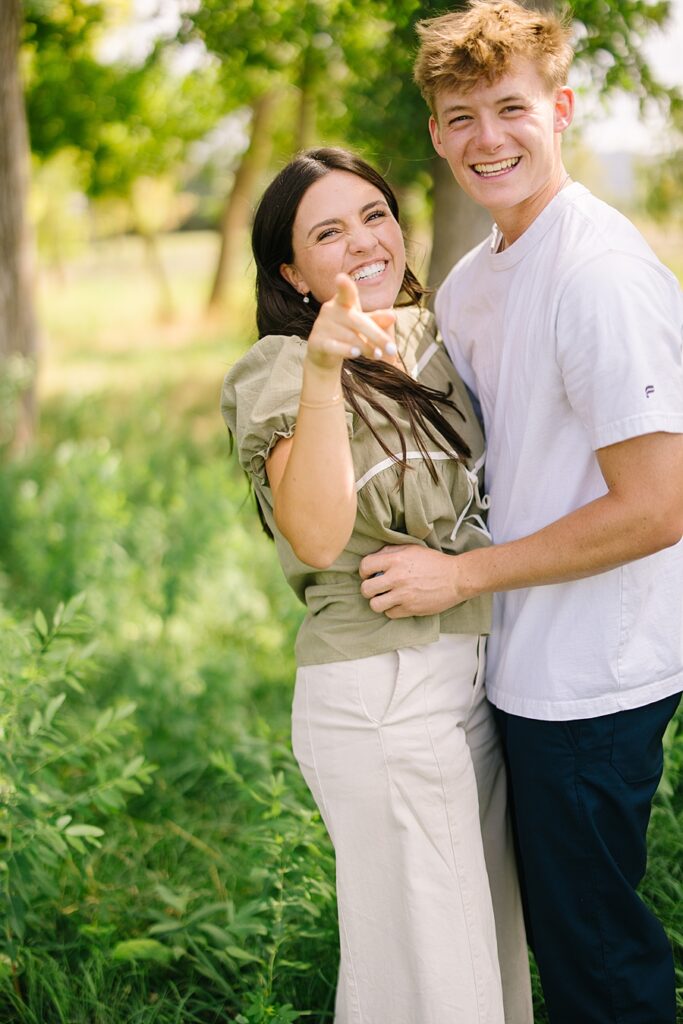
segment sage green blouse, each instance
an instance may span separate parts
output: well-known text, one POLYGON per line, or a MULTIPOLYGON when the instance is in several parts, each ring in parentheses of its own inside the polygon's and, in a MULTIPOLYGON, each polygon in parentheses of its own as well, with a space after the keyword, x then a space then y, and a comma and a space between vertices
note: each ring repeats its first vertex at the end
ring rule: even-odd
MULTIPOLYGON (((433 482, 401 405, 382 396, 383 403, 400 424, 406 440, 409 467, 399 487, 400 468, 384 452, 364 422, 347 406, 346 417, 356 478, 357 514, 354 529, 345 550, 329 569, 318 570, 301 562, 274 523, 272 495, 265 470, 266 458, 279 439, 292 436, 296 426, 306 342, 296 337, 268 336, 258 341, 228 373, 223 386, 221 408, 228 427, 234 437, 239 460, 251 479, 258 500, 272 532, 286 579, 308 610, 295 643, 299 666, 359 658, 435 641, 441 633, 487 633, 490 628, 490 598, 483 595, 438 615, 393 620, 372 611, 360 591, 359 563, 365 555, 391 544, 415 544, 455 554, 491 543, 482 515, 489 502, 480 495, 484 448, 483 437, 464 386, 444 350, 431 313, 413 306, 397 310, 396 341, 407 371, 422 383, 443 390, 452 382, 452 399, 465 416, 464 420, 446 406, 439 407, 473 451, 470 467, 455 454, 429 450, 439 481, 433 482)), ((364 409, 392 453, 400 455, 401 445, 391 424, 365 404, 364 409)))

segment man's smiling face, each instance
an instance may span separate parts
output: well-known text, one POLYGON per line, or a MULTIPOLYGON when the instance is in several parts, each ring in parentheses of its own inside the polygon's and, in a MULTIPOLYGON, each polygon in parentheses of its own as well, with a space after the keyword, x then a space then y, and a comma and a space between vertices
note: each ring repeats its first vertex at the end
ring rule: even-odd
POLYGON ((556 194, 564 176, 561 157, 560 135, 571 122, 573 111, 573 94, 569 88, 550 89, 531 61, 520 59, 510 72, 492 83, 484 80, 468 92, 444 91, 436 95, 436 116, 430 117, 430 130, 436 151, 447 160, 457 182, 472 199, 489 210, 505 233, 518 237, 556 194))

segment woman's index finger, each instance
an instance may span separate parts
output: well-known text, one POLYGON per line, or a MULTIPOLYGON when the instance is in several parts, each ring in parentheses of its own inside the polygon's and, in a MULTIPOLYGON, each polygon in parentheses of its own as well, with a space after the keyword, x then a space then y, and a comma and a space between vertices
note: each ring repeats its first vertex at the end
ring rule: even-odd
POLYGON ((345 274, 339 274, 336 278, 337 291, 335 297, 336 303, 346 308, 360 308, 359 296, 357 288, 355 284, 349 276, 345 274))

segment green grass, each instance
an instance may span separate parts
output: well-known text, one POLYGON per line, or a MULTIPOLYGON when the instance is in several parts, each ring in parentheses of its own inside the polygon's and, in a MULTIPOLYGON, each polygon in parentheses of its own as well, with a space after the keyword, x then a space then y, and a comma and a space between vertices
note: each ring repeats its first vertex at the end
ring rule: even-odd
POLYGON ((100 241, 62 272, 44 271, 39 280, 39 310, 43 335, 41 390, 45 396, 60 394, 72 397, 104 390, 141 390, 175 381, 183 383, 188 391, 201 386, 207 390, 203 397, 208 409, 211 400, 210 387, 218 387, 230 355, 247 347, 254 337, 251 277, 247 271, 223 309, 209 316, 205 309, 218 242, 212 233, 200 232, 162 237, 159 251, 170 282, 174 314, 169 320, 159 316, 159 288, 146 263, 141 241, 131 236, 100 241))

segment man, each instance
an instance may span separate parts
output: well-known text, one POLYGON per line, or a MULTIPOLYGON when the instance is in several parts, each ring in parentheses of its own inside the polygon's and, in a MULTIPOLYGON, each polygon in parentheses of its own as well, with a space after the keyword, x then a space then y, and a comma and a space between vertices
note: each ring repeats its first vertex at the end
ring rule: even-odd
POLYGON ((651 804, 662 770, 662 736, 683 690, 683 429, 682 306, 679 286, 628 221, 570 179, 562 163, 561 136, 572 120, 575 96, 565 83, 572 56, 566 27, 554 16, 526 10, 511 0, 474 0, 466 10, 422 23, 415 77, 431 109, 430 130, 435 148, 448 162, 458 184, 493 215, 493 236, 457 263, 438 293, 435 312, 448 351, 482 408, 488 443, 487 473, 493 546, 454 557, 414 545, 382 550, 361 563, 362 591, 375 611, 394 617, 436 613, 481 593, 496 592, 494 626, 489 644, 488 693, 497 711, 507 754, 530 942, 536 956, 552 1024, 675 1024, 673 956, 662 927, 635 892, 646 866, 645 839, 651 804))

